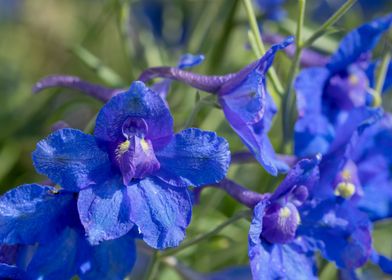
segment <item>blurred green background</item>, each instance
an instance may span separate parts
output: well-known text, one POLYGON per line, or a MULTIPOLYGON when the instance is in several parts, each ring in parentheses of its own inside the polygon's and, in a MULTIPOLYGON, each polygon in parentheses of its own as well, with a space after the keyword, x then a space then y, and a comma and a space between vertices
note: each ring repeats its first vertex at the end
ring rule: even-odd
MULTIPOLYGON (((247 33, 248 27, 246 15, 241 2, 237 0, 165 0, 160 1, 92 0, 70 0, 66 1, 44 0, 0 0, 0 192, 21 184, 45 180, 34 172, 30 155, 37 141, 47 136, 55 122, 63 120, 76 128, 84 129, 102 106, 100 102, 71 90, 62 89, 48 90, 33 96, 30 88, 42 77, 52 74, 67 74, 112 87, 128 87, 146 67, 165 65, 175 66, 180 56, 185 53, 203 53, 207 60, 194 71, 205 74, 224 74, 237 71, 256 58, 249 48, 247 33)), ((243 220, 230 226, 209 241, 190 248, 179 254, 179 259, 199 272, 209 272, 218 270, 230 265, 247 264, 247 232, 250 222, 243 220)), ((231 151, 241 151, 246 149, 225 122, 221 111, 212 106, 197 105, 197 96, 203 97, 207 95, 174 82, 169 97, 169 102, 175 121, 175 129, 180 130, 187 124, 210 130, 215 130, 230 141, 231 151)), ((202 207, 196 205, 192 224, 188 231, 188 239, 212 229, 242 208, 222 192, 215 190, 205 190, 201 198, 202 207)), ((378 5, 364 6, 356 5, 335 27, 333 34, 319 40, 315 46, 317 50, 329 55, 335 48, 339 40, 347 31, 367 20, 392 11, 392 1, 379 1, 378 5)), ((250 188, 262 192, 274 189, 279 178, 268 176, 258 164, 232 165, 229 176, 250 188)), ((328 1, 308 0, 305 35, 306 37, 344 1, 328 1)), ((263 11, 258 14, 263 30, 288 35, 295 31, 296 1, 286 1, 287 18, 281 22, 263 21, 263 11)), ((285 54, 278 54, 274 64, 281 80, 285 82, 290 61, 285 54)), ((381 224, 379 233, 381 243, 377 245, 390 255, 392 246, 390 232, 381 224)), ((273 142, 278 146, 280 139, 280 121, 276 119, 274 128, 270 134, 273 142)), ((166 265, 162 265, 161 279, 176 279, 176 273, 166 265)), ((327 280, 335 274, 333 269, 325 270, 327 280)), ((382 47, 376 54, 382 53, 382 47)))

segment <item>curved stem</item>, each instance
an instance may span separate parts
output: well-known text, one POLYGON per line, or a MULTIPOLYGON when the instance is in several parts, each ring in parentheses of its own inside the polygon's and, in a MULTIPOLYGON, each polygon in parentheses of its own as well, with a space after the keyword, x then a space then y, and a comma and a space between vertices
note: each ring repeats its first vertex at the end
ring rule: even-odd
POLYGON ((158 268, 160 260, 159 257, 159 252, 158 250, 154 250, 153 254, 148 267, 145 275, 144 276, 144 280, 151 280, 155 279, 155 278, 158 268))
POLYGON ((283 140, 280 151, 284 152, 287 145, 291 137, 290 129, 293 112, 292 108, 295 101, 294 99, 292 87, 293 87, 293 83, 297 70, 298 70, 302 52, 302 28, 304 21, 306 2, 306 0, 299 0, 298 5, 298 9, 299 15, 297 24, 296 37, 296 46, 294 58, 290 69, 286 87, 285 94, 283 98, 282 107, 282 120, 283 136, 283 140))
POLYGON ((51 75, 53 76, 48 76, 42 79, 35 84, 33 88, 33 93, 37 93, 45 89, 57 87, 62 87, 77 90, 97 99, 101 101, 106 102, 112 97, 117 94, 125 90, 116 88, 109 88, 82 80, 78 77, 74 76, 60 75, 51 75))
POLYGON ((391 54, 390 52, 386 52, 382 59, 380 67, 378 73, 375 90, 377 93, 381 95, 387 73, 388 67, 390 63, 391 59, 391 54))
POLYGON ((271 195, 269 194, 260 194, 250 190, 240 185, 233 181, 226 178, 220 182, 212 186, 223 190, 240 203, 252 209, 254 206, 262 200, 267 198, 271 195))

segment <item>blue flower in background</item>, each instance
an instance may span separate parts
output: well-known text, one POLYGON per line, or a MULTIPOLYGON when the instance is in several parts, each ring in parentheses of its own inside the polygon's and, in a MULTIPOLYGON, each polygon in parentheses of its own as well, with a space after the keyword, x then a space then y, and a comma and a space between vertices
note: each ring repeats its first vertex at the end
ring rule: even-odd
POLYGON ((331 144, 340 131, 347 133, 356 129, 357 120, 361 114, 365 117, 369 112, 368 105, 378 105, 377 96, 369 95, 369 79, 366 74, 369 64, 370 52, 375 46, 384 32, 388 30, 392 22, 392 14, 363 25, 353 31, 344 37, 338 49, 325 67, 314 67, 305 69, 301 71, 295 82, 295 87, 297 94, 297 105, 299 118, 295 126, 295 154, 301 157, 320 153, 325 154, 331 148, 331 144), (346 131, 342 130, 344 126, 346 131))
POLYGON ((254 215, 249 233, 249 256, 254 279, 274 279, 278 278, 291 279, 316 279, 316 266, 314 254, 317 250, 321 252, 322 256, 330 261, 334 261, 339 268, 351 269, 362 266, 370 257, 371 245, 370 224, 366 216, 350 204, 339 200, 333 195, 320 200, 316 196, 319 176, 318 167, 321 158, 317 156, 314 158, 301 160, 288 174, 284 180, 270 197, 261 200, 254 209, 254 215))
POLYGON ((282 8, 283 3, 284 4, 285 0, 256 0, 257 5, 262 11, 265 15, 267 19, 274 20, 278 21, 283 19, 286 15, 286 11, 282 8))
POLYGON ((144 241, 152 247, 160 249, 176 246, 182 241, 191 217, 192 201, 187 187, 204 185, 218 182, 224 178, 230 162, 230 154, 227 141, 214 133, 192 128, 184 130, 177 134, 173 134, 173 119, 163 101, 158 95, 140 82, 134 82, 127 92, 116 95, 102 108, 97 117, 94 137, 74 129, 62 129, 53 133, 46 139, 39 142, 33 154, 34 164, 38 172, 46 175, 54 182, 66 190, 78 192, 78 212, 91 244, 96 244, 104 240, 116 239, 126 234, 136 225, 144 241))
POLYGON ((131 234, 118 239, 104 242, 96 246, 91 246, 85 236, 85 232, 77 214, 76 198, 72 192, 60 191, 52 187, 35 184, 26 184, 9 191, 0 197, 0 277, 15 279, 58 279, 60 274, 62 279, 68 279, 76 275, 83 279, 123 279, 132 269, 136 256, 134 239, 131 234))
POLYGON ((286 164, 278 159, 271 143, 268 137, 268 133, 271 127, 272 121, 277 109, 272 98, 267 91, 266 84, 266 73, 272 64, 276 52, 286 47, 293 42, 293 37, 288 37, 285 41, 270 48, 263 57, 247 66, 237 73, 228 74, 223 76, 206 76, 193 73, 170 67, 156 67, 148 69, 139 77, 140 81, 147 81, 153 78, 160 77, 181 81, 201 90, 215 94, 217 94, 219 103, 230 125, 264 168, 272 175, 276 175, 280 172, 286 172, 288 168, 286 164))

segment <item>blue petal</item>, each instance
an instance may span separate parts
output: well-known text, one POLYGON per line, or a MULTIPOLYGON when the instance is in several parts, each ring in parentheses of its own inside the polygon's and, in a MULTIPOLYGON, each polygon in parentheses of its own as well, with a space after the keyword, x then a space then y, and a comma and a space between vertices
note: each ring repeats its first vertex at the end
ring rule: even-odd
POLYGON ((303 159, 298 162, 289 172, 285 178, 275 191, 270 198, 271 201, 278 199, 284 196, 290 192, 294 187, 299 186, 305 186, 310 192, 314 185, 318 182, 319 176, 319 171, 318 166, 321 160, 321 155, 317 155, 309 159, 303 159))
POLYGON ((179 188, 171 186, 155 178, 147 178, 131 185, 127 186, 127 192, 130 203, 130 215, 131 219, 138 227, 144 241, 150 246, 157 249, 163 249, 178 246, 185 236, 185 230, 189 223, 191 218, 192 204, 189 192, 186 188, 179 188))
POLYGON ((334 198, 324 200, 319 203, 310 203, 301 209, 301 214, 302 222, 298 229, 297 234, 308 237, 321 252, 324 258, 330 261, 334 261, 339 268, 346 269, 354 269, 365 264, 370 257, 371 249, 371 240, 370 223, 366 215, 360 211, 354 206, 348 202, 341 204, 334 198))
POLYGON ((204 55, 200 54, 196 55, 189 54, 185 54, 183 55, 182 55, 178 64, 178 66, 180 69, 184 69, 189 68, 196 66, 200 64, 204 61, 205 58, 204 55))
POLYGON ((156 156, 162 167, 154 174, 166 182, 175 186, 180 186, 184 187, 191 186, 199 186, 216 183, 222 180, 225 176, 230 163, 230 153, 227 141, 223 137, 218 137, 216 133, 204 131, 194 128, 189 128, 177 134, 168 145, 161 150, 156 151, 156 156))
POLYGON ((117 239, 103 242, 97 246, 91 246, 86 260, 81 263, 79 270, 80 270, 79 275, 81 280, 93 280, 97 279, 108 280, 122 280, 132 271, 136 258, 136 248, 134 239, 127 235, 117 239))
POLYGON ((231 114, 235 114, 238 119, 247 124, 251 124, 260 120, 264 114, 267 93, 265 77, 268 70, 273 62, 276 52, 286 47, 293 42, 293 38, 288 36, 282 43, 274 45, 268 50, 264 56, 257 61, 251 64, 232 76, 229 80, 222 85, 218 92, 220 99, 219 101, 222 105, 224 112, 227 118, 227 111, 231 114))
POLYGON ((97 244, 101 241, 114 239, 122 236, 129 232, 134 225, 130 219, 130 202, 128 197, 126 194, 126 188, 122 183, 120 177, 114 177, 101 185, 93 188, 88 188, 80 191, 78 201, 78 209, 81 221, 86 231, 86 233, 91 244, 97 244))
POLYGON ((297 77, 295 81, 294 86, 296 92, 297 98, 297 105, 298 113, 300 118, 307 115, 312 114, 318 115, 322 113, 322 97, 325 84, 330 74, 330 73, 327 69, 319 67, 314 67, 302 70, 297 77))
POLYGON ((226 117, 229 123, 234 130, 264 168, 271 174, 276 176, 280 172, 287 172, 288 167, 285 163, 277 159, 274 149, 267 135, 271 125, 273 117, 276 112, 276 108, 271 97, 267 94, 264 115, 258 122, 251 124, 244 122, 242 117, 223 103, 222 106, 226 117))
POLYGON ((378 252, 373 251, 372 254, 372 259, 371 257, 372 262, 378 265, 384 273, 392 275, 392 261, 391 259, 377 253, 378 252))
POLYGON ((38 248, 33 257, 27 269, 27 274, 33 279, 59 279, 60 274, 62 279, 69 279, 76 275, 78 270, 78 266, 80 261, 79 254, 86 251, 87 242, 85 242, 81 233, 68 227, 59 236, 55 236, 48 244, 38 246, 38 248))
POLYGON ((38 172, 47 176, 54 182, 62 186, 62 188, 73 191, 78 191, 83 188, 99 183, 106 179, 110 171, 110 162, 106 153, 99 149, 93 136, 86 134, 81 131, 73 129, 66 128, 58 130, 39 142, 36 149, 32 154, 34 166, 38 172))
POLYGON ((46 187, 34 184, 27 184, 11 190, 0 197, 0 242, 8 244, 33 244, 37 242, 46 242, 50 240, 55 236, 66 226, 67 222, 65 215, 72 199, 72 195, 60 193, 56 194, 50 193, 55 190, 50 187, 46 187))
POLYGON ((13 265, 9 265, 4 263, 0 263, 0 278, 3 279, 19 280, 23 280, 30 279, 23 270, 13 265))
POLYGON ((311 251, 299 240, 282 245, 272 244, 261 238, 263 223, 263 219, 265 212, 265 208, 269 202, 264 200, 257 204, 253 211, 254 213, 248 236, 249 251, 248 251, 253 278, 254 279, 316 279, 315 274, 315 261, 311 251))
POLYGON ((372 50, 375 46, 384 32, 388 30, 392 22, 392 14, 388 15, 365 24, 347 34, 342 40, 337 51, 335 52, 327 66, 331 72, 337 72, 344 69, 349 65, 357 61, 360 57, 362 55, 372 50))
POLYGON ((334 137, 334 130, 327 118, 322 115, 322 98, 324 86, 330 74, 328 70, 324 68, 317 68, 315 67, 302 70, 296 79, 294 86, 297 96, 297 107, 299 118, 295 125, 295 154, 300 157, 311 156, 320 153, 324 154, 328 149, 334 137))
POLYGON ((95 130, 94 134, 99 141, 105 143, 114 143, 123 137, 122 130, 123 123, 129 118, 142 118, 147 123, 148 129, 147 133, 145 137, 153 142, 154 149, 158 146, 162 146, 168 142, 172 136, 173 132, 173 119, 169 111, 161 97, 147 87, 141 81, 135 81, 131 86, 129 90, 112 98, 108 103, 103 106, 97 117, 95 130))

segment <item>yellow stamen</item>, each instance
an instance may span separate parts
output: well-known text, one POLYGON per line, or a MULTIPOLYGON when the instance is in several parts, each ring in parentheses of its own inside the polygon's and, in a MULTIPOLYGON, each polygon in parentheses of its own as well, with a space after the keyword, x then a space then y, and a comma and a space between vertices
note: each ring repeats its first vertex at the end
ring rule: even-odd
POLYGON ((117 148, 115 152, 117 158, 121 156, 126 152, 127 152, 130 146, 130 142, 131 141, 127 140, 123 142, 117 147, 117 148))
POLYGON ((342 182, 338 184, 335 190, 335 195, 340 196, 346 199, 350 198, 355 192, 355 188, 356 189, 354 184, 347 182, 342 182))
POLYGON ((145 153, 149 150, 149 146, 148 142, 144 139, 141 139, 140 142, 142 148, 145 153))
POLYGON ((289 208, 288 207, 284 207, 280 209, 279 212, 279 217, 282 218, 288 218, 291 214, 291 212, 289 208))
POLYGON ((356 75, 353 74, 349 76, 349 80, 352 85, 357 85, 359 83, 359 79, 358 78, 356 75))

